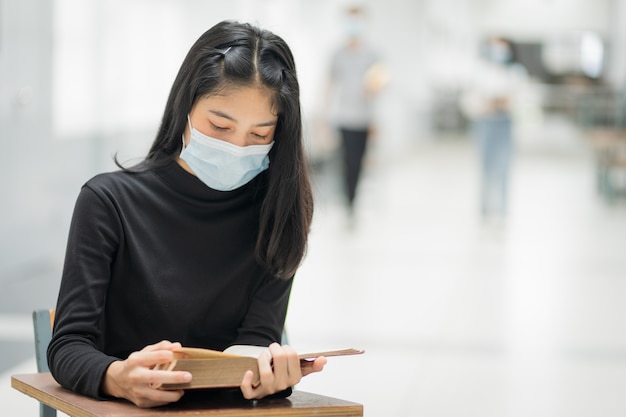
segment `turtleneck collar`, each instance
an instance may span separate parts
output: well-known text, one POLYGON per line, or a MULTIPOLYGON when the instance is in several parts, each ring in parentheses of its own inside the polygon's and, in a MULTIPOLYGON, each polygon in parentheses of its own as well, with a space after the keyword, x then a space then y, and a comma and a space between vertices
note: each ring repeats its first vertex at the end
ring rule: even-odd
POLYGON ((159 176, 170 188, 186 197, 194 199, 209 201, 222 201, 231 199, 246 194, 253 192, 258 189, 261 183, 261 179, 266 175, 267 171, 261 173, 255 178, 243 186, 231 191, 221 191, 212 189, 206 185, 194 175, 188 172, 175 161, 171 161, 166 166, 155 170, 155 174, 159 176))

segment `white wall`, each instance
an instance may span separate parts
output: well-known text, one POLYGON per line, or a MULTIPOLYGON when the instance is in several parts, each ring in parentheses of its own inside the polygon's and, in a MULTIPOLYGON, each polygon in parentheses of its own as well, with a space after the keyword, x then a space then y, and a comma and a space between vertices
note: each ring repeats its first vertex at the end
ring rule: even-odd
POLYGON ((477 16, 482 16, 479 23, 485 30, 507 34, 522 38, 536 39, 540 37, 546 37, 564 31, 577 31, 586 30, 597 31, 606 36, 608 30, 609 8, 610 0, 505 0, 474 0, 477 16))

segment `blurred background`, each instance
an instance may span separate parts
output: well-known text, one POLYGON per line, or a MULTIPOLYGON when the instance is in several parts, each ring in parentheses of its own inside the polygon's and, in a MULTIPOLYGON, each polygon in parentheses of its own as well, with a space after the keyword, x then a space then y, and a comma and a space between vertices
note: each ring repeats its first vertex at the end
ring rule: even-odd
POLYGON ((324 373, 305 378, 297 388, 365 404, 365 416, 626 416, 626 240, 626 2, 621 0, 374 0, 359 2, 368 11, 365 38, 379 52, 387 80, 375 103, 375 133, 368 144, 353 213, 347 213, 342 191, 341 143, 330 119, 327 90, 331 57, 345 36, 344 10, 354 2, 326 0, 100 0, 0 0, 0 135, 3 150, 0 168, 0 396, 7 416, 36 416, 38 404, 10 388, 10 374, 36 372, 30 312, 39 308, 54 308, 73 203, 82 184, 98 172, 114 170, 113 155, 128 163, 143 157, 154 137, 174 77, 191 44, 210 26, 226 18, 256 23, 282 36, 291 45, 298 67, 307 150, 313 173, 317 206, 308 254, 296 278, 286 322, 291 344, 299 350, 347 347, 365 348, 366 355, 331 359, 324 373), (485 39, 495 36, 509 38, 515 51, 516 82, 511 91, 512 149, 507 170, 507 213, 494 219, 480 213, 483 155, 474 134, 475 120, 463 100, 479 78, 485 39))

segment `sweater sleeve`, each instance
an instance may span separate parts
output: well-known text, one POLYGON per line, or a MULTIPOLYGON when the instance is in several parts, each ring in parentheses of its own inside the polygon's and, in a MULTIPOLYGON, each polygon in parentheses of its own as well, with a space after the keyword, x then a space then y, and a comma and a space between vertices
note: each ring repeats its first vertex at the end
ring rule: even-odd
POLYGON ((284 325, 293 278, 285 280, 272 277, 265 277, 253 295, 243 322, 239 329, 237 339, 233 344, 264 346, 268 346, 275 341, 280 343, 284 325))
MULTIPOLYGON (((239 345, 244 345, 267 346, 274 342, 280 343, 284 326, 290 293, 293 281, 293 277, 287 280, 270 277, 267 277, 261 284, 254 295, 243 323, 239 330, 237 340, 232 344, 239 345)), ((276 393, 266 398, 286 398, 292 394, 292 386, 284 390, 276 393)))
POLYGON ((62 279, 58 297, 53 335, 47 353, 49 368, 55 379, 64 387, 81 394, 96 398, 101 398, 100 386, 107 368, 116 358, 108 356, 99 350, 99 344, 101 340, 101 318, 110 276, 111 264, 119 244, 121 226, 112 202, 96 192, 88 186, 84 186, 78 197, 71 222, 62 279))

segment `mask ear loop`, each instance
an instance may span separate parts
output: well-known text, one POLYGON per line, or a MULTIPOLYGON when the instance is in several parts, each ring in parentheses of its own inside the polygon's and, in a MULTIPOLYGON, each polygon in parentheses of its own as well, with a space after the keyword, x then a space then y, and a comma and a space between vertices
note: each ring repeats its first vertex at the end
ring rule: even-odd
POLYGON ((188 113, 187 117, 190 129, 191 130, 193 130, 193 128, 191 123, 189 114, 188 113))
MULTIPOLYGON (((184 133, 184 131, 181 135, 182 143, 181 153, 187 146, 185 142, 184 133)), ((193 128, 191 124, 190 117, 188 113, 187 117, 190 129, 190 133, 193 128)))

